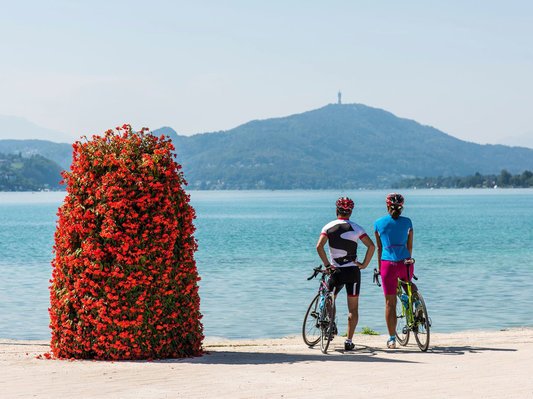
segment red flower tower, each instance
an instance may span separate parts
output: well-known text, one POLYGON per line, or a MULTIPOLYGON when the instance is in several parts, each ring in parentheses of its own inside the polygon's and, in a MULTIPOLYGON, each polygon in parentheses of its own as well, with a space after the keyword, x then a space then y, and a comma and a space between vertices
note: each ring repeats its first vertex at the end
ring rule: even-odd
POLYGON ((128 124, 114 131, 109 129, 103 137, 94 135, 90 141, 74 143, 72 170, 63 174, 67 187, 67 195, 58 212, 59 218, 55 235, 53 270, 50 290, 51 346, 53 354, 57 358, 132 359, 169 358, 201 355, 203 338, 198 290, 198 277, 194 256, 197 245, 193 236, 195 212, 189 203, 189 196, 184 190, 185 180, 172 154, 173 147, 169 139, 153 136, 144 129, 135 133, 128 124))

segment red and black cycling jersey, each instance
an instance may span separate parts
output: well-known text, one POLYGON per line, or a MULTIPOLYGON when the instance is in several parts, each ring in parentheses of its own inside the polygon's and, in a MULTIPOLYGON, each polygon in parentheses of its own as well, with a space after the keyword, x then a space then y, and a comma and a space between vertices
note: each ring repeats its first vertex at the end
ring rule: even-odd
POLYGON ((348 219, 339 218, 325 225, 321 231, 321 235, 325 235, 328 239, 328 243, 331 261, 334 266, 341 267, 353 267, 357 258, 357 242, 367 235, 362 227, 348 219))

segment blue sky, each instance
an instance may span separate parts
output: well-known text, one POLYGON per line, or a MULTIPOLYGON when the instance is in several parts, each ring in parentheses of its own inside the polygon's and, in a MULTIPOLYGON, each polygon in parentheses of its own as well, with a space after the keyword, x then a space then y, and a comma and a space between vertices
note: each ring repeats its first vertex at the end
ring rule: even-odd
POLYGON ((0 0, 2 11, 0 15, 0 114, 23 117, 43 127, 67 133, 73 137, 100 132, 127 121, 137 127, 171 126, 182 134, 230 129, 249 120, 283 116, 316 108, 335 101, 340 88, 345 103, 360 103, 381 108, 435 127, 462 139, 483 143, 508 142, 511 137, 533 133, 531 110, 533 90, 533 3, 526 1, 453 1, 439 2, 417 1, 196 1, 33 1, 7 2, 0 0))

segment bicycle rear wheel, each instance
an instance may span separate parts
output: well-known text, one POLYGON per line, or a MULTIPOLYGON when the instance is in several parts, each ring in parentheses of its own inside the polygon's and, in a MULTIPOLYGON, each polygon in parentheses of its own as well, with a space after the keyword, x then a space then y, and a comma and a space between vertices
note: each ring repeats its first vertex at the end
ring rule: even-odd
POLYGON ((410 332, 408 327, 407 316, 408 309, 404 308, 403 304, 401 300, 401 292, 398 292, 396 300, 396 316, 397 320, 395 333, 398 343, 402 346, 407 345, 410 336, 410 332))
POLYGON ((305 315, 302 328, 302 336, 304 341, 307 346, 312 347, 318 343, 321 337, 321 330, 319 320, 319 311, 318 307, 319 301, 319 294, 317 294, 310 304, 305 315))
POLYGON ((322 316, 321 325, 321 351, 326 354, 330 344, 331 340, 333 339, 334 333, 335 303, 331 295, 328 295, 326 298, 322 316))
POLYGON ((417 343, 420 349, 425 352, 428 349, 430 340, 430 320, 428 316, 426 305, 420 292, 414 293, 414 299, 418 302, 416 307, 414 311, 414 320, 415 324, 413 328, 414 335, 417 343))

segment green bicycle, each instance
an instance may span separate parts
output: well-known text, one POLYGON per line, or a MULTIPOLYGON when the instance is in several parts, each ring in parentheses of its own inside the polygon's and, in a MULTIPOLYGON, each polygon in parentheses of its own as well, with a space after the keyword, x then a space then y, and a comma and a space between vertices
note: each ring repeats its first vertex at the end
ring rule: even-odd
MULTIPOLYGON (((409 265, 414 263, 414 259, 409 259, 404 262, 406 266, 407 270, 408 281, 398 279, 396 308, 397 322, 395 335, 399 344, 405 346, 408 344, 411 332, 413 332, 417 344, 421 351, 427 351, 429 347, 431 320, 428 315, 427 309, 422 295, 420 291, 413 292, 412 285, 409 276, 409 265)), ((379 272, 374 268, 374 281, 378 286, 382 285, 379 281, 379 272)), ((418 280, 417 276, 413 275, 413 279, 418 280)))

